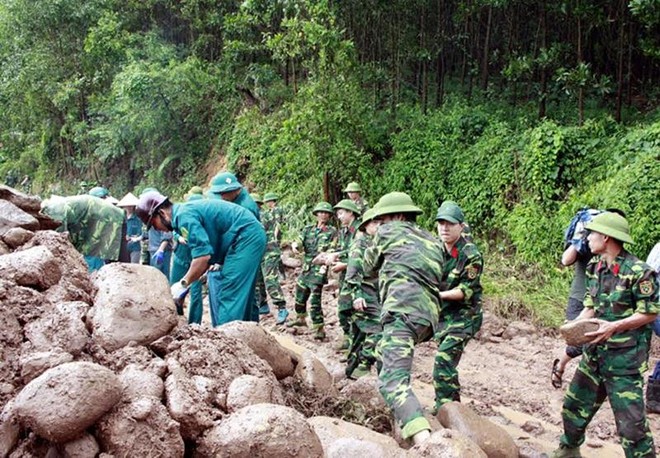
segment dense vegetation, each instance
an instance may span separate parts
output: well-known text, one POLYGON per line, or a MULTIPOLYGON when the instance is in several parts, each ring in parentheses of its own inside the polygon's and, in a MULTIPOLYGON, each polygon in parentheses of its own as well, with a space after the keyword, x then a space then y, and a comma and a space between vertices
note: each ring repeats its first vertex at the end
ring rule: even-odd
MULTIPOLYGON (((390 190, 407 190, 426 211, 423 223, 430 227, 434 211, 441 199, 454 198, 464 207, 491 258, 509 260, 492 272, 491 292, 521 284, 544 285, 533 298, 539 305, 564 302, 566 278, 555 270, 563 226, 579 206, 620 207, 633 221, 634 251, 643 257, 660 236, 660 119, 658 111, 660 68, 660 9, 657 0, 464 0, 348 1, 312 0, 257 0, 215 2, 208 0, 56 0, 48 2, 0 0, 0 177, 16 186, 28 175, 32 192, 75 193, 93 184, 109 184, 116 195, 153 184, 176 196, 223 167, 230 167, 257 190, 277 190, 294 209, 323 198, 336 201, 345 182, 359 180, 371 201, 390 190)), ((559 315, 538 310, 535 316, 553 323, 559 315)))

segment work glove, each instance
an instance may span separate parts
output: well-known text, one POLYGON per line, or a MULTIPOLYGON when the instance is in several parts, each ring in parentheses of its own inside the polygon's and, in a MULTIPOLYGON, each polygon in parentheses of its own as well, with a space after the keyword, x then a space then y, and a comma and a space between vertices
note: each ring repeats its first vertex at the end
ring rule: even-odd
POLYGON ((175 302, 180 302, 184 299, 188 292, 189 288, 188 286, 184 286, 181 281, 179 281, 171 285, 171 291, 172 297, 175 302))
POLYGON ((153 255, 152 260, 157 265, 162 265, 164 260, 164 252, 160 250, 159 250, 153 255))

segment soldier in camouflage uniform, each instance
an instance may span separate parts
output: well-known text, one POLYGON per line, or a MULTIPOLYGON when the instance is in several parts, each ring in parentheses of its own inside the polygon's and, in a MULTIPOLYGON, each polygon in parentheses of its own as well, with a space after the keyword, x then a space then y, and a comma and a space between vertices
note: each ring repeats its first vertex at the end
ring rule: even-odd
POLYGON ((365 251, 373 244, 373 238, 380 223, 379 219, 374 219, 375 209, 369 209, 363 216, 359 229, 350 245, 348 262, 345 279, 346 288, 350 295, 354 311, 352 315, 352 343, 348 357, 348 366, 345 373, 349 377, 358 378, 369 374, 372 366, 376 361, 376 347, 382 335, 382 327, 380 323, 381 308, 378 293, 378 277, 377 272, 371 272, 368 277, 364 272, 364 259, 365 251))
POLYGON ((357 182, 350 182, 342 192, 346 193, 349 199, 354 202, 361 214, 363 214, 369 207, 368 202, 360 196, 362 191, 357 182))
POLYGON ((283 222, 283 214, 281 210, 277 205, 278 196, 274 193, 266 193, 264 197, 264 202, 268 208, 262 212, 262 223, 267 235, 267 244, 266 251, 262 264, 262 270, 266 289, 274 305, 277 307, 278 311, 276 324, 280 325, 285 323, 289 313, 286 308, 286 301, 280 284, 281 262, 281 251, 280 246, 282 233, 281 226, 283 222))
POLYGON ((338 350, 348 350, 351 345, 351 316, 353 311, 353 307, 350 292, 344 281, 349 252, 350 245, 356 233, 358 232, 360 212, 354 202, 349 199, 345 199, 337 203, 334 207, 337 219, 341 222, 341 227, 338 234, 338 251, 328 256, 328 262, 332 264, 332 271, 339 274, 338 318, 340 326, 344 333, 342 342, 338 350))
POLYGON ((481 296, 482 290, 480 279, 483 268, 483 258, 477 247, 466 240, 463 234, 464 215, 462 209, 454 202, 445 200, 438 210, 436 218, 439 237, 443 243, 444 266, 441 289, 442 308, 440 316, 440 328, 435 336, 438 346, 433 373, 435 393, 435 412, 445 403, 452 401, 460 401, 460 388, 457 367, 465 347, 469 341, 481 327, 483 317, 481 296))
POLYGON ((440 289, 443 268, 442 245, 435 237, 415 224, 416 215, 423 213, 406 193, 394 192, 383 196, 376 205, 374 217, 382 219, 373 241, 373 247, 366 251, 364 265, 365 275, 378 270, 382 315, 383 335, 377 348, 382 360, 382 367, 379 373, 380 391, 388 405, 392 408, 396 421, 402 428, 403 439, 412 438, 415 445, 429 438, 431 428, 423 413, 420 403, 412 391, 410 380, 415 344, 431 339, 437 329, 441 304, 440 289))
POLYGON ((554 458, 581 457, 579 447, 585 441, 585 429, 607 396, 615 418, 617 429, 626 457, 655 457, 652 435, 645 415, 642 373, 647 370, 647 365, 651 334, 651 325, 660 309, 658 301, 658 280, 651 268, 624 249, 623 243, 633 243, 627 221, 623 216, 610 212, 604 212, 595 217, 584 226, 590 232, 587 239, 594 256, 586 268, 586 292, 583 310, 577 319, 599 318, 599 329, 585 335, 594 339, 584 347, 582 358, 565 395, 562 412, 564 432, 560 439, 560 447, 553 454, 554 458))
POLYGON ((305 226, 301 234, 301 240, 304 257, 302 271, 296 284, 295 299, 296 320, 288 324, 295 327, 307 326, 306 319, 306 302, 310 299, 310 312, 312 324, 315 331, 314 337, 319 340, 325 340, 324 321, 321 298, 323 286, 327 283, 327 266, 313 264, 312 260, 319 254, 327 251, 335 245, 337 230, 328 224, 333 212, 332 206, 326 202, 319 202, 312 211, 317 220, 317 224, 305 226))

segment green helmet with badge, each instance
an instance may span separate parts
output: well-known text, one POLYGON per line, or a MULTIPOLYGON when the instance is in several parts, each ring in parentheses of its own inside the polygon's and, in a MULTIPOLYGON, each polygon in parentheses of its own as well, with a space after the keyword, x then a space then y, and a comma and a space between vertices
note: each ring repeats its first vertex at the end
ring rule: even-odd
POLYGON ((230 172, 221 172, 214 177, 211 181, 210 193, 220 194, 230 192, 242 188, 242 185, 234 174, 230 172))
POLYGON ((275 193, 271 192, 264 194, 264 198, 263 200, 264 202, 275 201, 279 200, 279 196, 275 193))
POLYGON ((341 209, 347 210, 352 212, 356 217, 360 216, 361 212, 357 206, 352 200, 348 199, 343 199, 334 206, 334 210, 341 209))
POLYGON ((88 194, 92 196, 104 199, 108 197, 110 193, 108 189, 104 187, 98 186, 96 186, 89 190, 88 194))
POLYGON ((626 219, 622 216, 613 212, 604 212, 594 217, 590 222, 585 224, 585 229, 603 234, 625 243, 633 244, 634 242, 630 234, 630 228, 626 219))
POLYGON ((438 209, 435 220, 438 221, 447 221, 454 224, 463 223, 465 219, 463 211, 457 203, 452 201, 444 201, 438 209))
POLYGON ((322 202, 317 203, 315 207, 313 208, 312 213, 315 215, 320 212, 325 212, 330 214, 334 214, 333 209, 330 203, 324 201, 320 201, 322 202))
POLYGON ((361 221, 358 229, 362 231, 366 231, 366 225, 371 221, 375 219, 376 217, 377 208, 373 207, 365 211, 366 212, 362 215, 362 219, 361 221))
POLYGON ((361 193, 362 191, 358 183, 356 182, 350 182, 343 191, 344 192, 356 192, 361 193))
POLYGON ((374 217, 376 217, 388 214, 406 213, 419 214, 424 213, 421 209, 415 205, 412 199, 408 194, 401 192, 392 192, 382 196, 374 208, 376 211, 374 217))

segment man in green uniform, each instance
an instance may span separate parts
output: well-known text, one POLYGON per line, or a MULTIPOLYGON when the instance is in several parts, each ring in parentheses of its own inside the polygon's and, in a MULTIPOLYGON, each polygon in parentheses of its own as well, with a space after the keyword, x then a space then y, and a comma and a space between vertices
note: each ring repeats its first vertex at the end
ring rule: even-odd
POLYGON ((355 203, 361 215, 369 208, 368 203, 361 195, 362 191, 361 188, 357 182, 350 182, 343 191, 343 192, 347 194, 348 198, 355 203))
POLYGON ((42 202, 42 212, 61 223, 61 225, 57 230, 61 232, 68 232, 70 241, 74 246, 84 257, 90 272, 100 269, 105 264, 105 260, 115 261, 119 259, 120 248, 122 240, 122 229, 124 222, 124 212, 103 199, 89 195, 78 195, 74 196, 52 198, 42 202))
POLYGON ((351 345, 351 317, 353 310, 353 306, 350 292, 344 281, 350 245, 356 233, 358 232, 360 211, 354 202, 349 199, 343 199, 333 207, 337 218, 340 222, 341 226, 338 235, 338 247, 339 251, 335 252, 328 256, 328 262, 331 266, 332 271, 339 274, 338 320, 344 334, 339 350, 348 350, 351 345))
POLYGON ((280 325, 285 323, 289 314, 286 308, 286 303, 280 282, 281 264, 281 250, 280 246, 282 233, 281 227, 283 222, 283 214, 277 204, 278 196, 274 193, 266 193, 264 197, 264 202, 267 207, 262 213, 262 223, 267 235, 267 244, 266 251, 262 264, 262 271, 267 292, 278 311, 276 324, 280 325))
POLYGON ((317 224, 305 226, 301 234, 301 243, 304 256, 302 270, 296 285, 295 302, 296 320, 289 323, 289 327, 295 327, 307 326, 306 319, 306 310, 308 298, 310 302, 310 311, 312 326, 315 331, 314 337, 319 340, 324 340, 326 336, 324 329, 324 319, 322 307, 322 290, 327 281, 327 266, 313 264, 312 260, 319 254, 330 250, 336 242, 336 229, 328 224, 333 212, 332 206, 327 202, 319 202, 312 211, 317 220, 317 224))
POLYGON ((466 240, 462 234, 464 218, 463 210, 454 202, 445 200, 438 210, 436 217, 438 233, 443 245, 444 264, 441 290, 442 308, 440 316, 440 327, 435 336, 438 346, 433 373, 435 393, 435 412, 446 402, 460 401, 460 387, 457 368, 465 346, 481 327, 483 315, 481 304, 482 289, 480 279, 483 268, 483 258, 476 245, 466 240))
POLYGON ((584 347, 582 358, 565 395, 562 413, 564 432, 560 439, 560 447, 553 454, 554 458, 581 457, 579 448, 585 439, 585 430, 604 400, 608 398, 615 418, 617 429, 626 457, 654 457, 655 453, 652 435, 645 415, 642 372, 646 372, 651 335, 651 325, 660 309, 658 301, 658 281, 651 268, 624 249, 623 243, 633 243, 626 218, 615 213, 605 212, 594 217, 585 227, 589 232, 587 239, 594 256, 587 266, 584 308, 577 319, 598 318, 600 326, 598 330, 586 334, 592 341, 584 347))
POLYGON ((386 402, 392 409, 397 423, 401 426, 403 439, 412 438, 415 445, 429 438, 431 428, 411 387, 410 379, 415 344, 431 339, 437 329, 441 305, 440 290, 443 268, 442 245, 433 235, 415 224, 416 215, 423 213, 406 193, 394 192, 382 196, 375 207, 375 216, 382 220, 373 241, 373 247, 367 250, 364 263, 365 273, 378 271, 382 313, 383 335, 378 347, 382 360, 382 367, 379 373, 380 391, 386 402))
POLYGON ((378 277, 377 272, 371 272, 369 276, 364 273, 364 256, 367 249, 372 246, 373 238, 381 221, 374 218, 375 209, 369 209, 364 213, 358 232, 351 242, 345 279, 346 288, 350 295, 353 307, 352 322, 352 343, 348 357, 348 363, 346 373, 348 377, 358 378, 369 374, 372 366, 376 361, 376 347, 382 335, 382 327, 380 323, 381 309, 378 293, 378 277))
POLYGON ((219 264, 223 266, 217 276, 208 277, 209 289, 213 287, 217 290, 216 300, 211 303, 211 316, 213 327, 235 320, 250 321, 254 304, 254 285, 260 263, 254 261, 262 258, 266 243, 266 236, 262 226, 250 212, 240 206, 216 199, 207 199, 188 202, 184 204, 173 204, 164 196, 156 191, 141 195, 136 211, 141 220, 146 224, 162 231, 175 230, 187 240, 192 258, 190 267, 181 280, 171 286, 173 298, 180 299, 194 281, 198 280, 211 265, 219 264), (219 288, 211 282, 219 282, 219 288))

